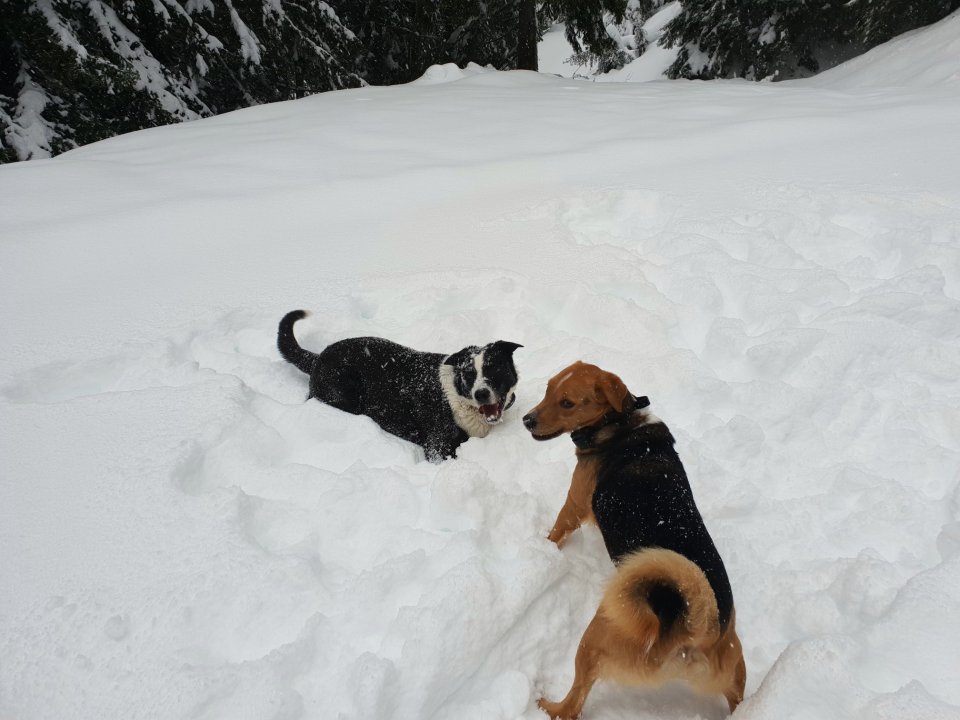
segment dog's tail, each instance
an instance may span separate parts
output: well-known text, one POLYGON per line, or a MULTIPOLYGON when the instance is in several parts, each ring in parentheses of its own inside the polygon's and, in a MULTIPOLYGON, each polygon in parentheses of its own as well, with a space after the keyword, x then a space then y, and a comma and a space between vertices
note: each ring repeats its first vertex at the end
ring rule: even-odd
POLYGON ((278 350, 283 358, 305 373, 310 374, 319 356, 304 349, 298 344, 293 331, 293 327, 296 322, 310 314, 304 310, 296 310, 288 313, 281 319, 278 330, 277 343, 278 350))
POLYGON ((699 644, 718 639, 720 633, 717 603, 713 591, 702 570, 690 560, 675 552, 666 549, 655 548, 637 551, 625 559, 608 585, 599 609, 622 633, 638 642, 648 653, 657 643, 672 644, 676 642, 699 644))

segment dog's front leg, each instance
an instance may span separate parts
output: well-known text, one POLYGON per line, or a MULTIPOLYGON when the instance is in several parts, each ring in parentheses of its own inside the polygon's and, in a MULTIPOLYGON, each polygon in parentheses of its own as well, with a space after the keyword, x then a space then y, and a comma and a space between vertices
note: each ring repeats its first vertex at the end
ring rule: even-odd
POLYGON ((582 523, 582 509, 575 504, 568 493, 567 499, 560 511, 554 524, 548 535, 548 540, 555 543, 559 548, 563 546, 569 535, 579 527, 582 523))
POLYGON ((422 443, 426 459, 432 463, 439 463, 445 460, 456 458, 458 448, 466 438, 466 434, 461 432, 462 438, 447 428, 437 428, 427 434, 422 443))
POLYGON ((575 531, 583 522, 593 520, 592 499, 596 484, 597 472, 599 468, 599 461, 590 456, 580 456, 574 471, 570 488, 565 502, 558 515, 553 527, 548 535, 548 539, 561 547, 571 533, 575 531))
POLYGON ((424 446, 424 452, 427 461, 435 464, 442 462, 447 459, 456 459, 456 447, 454 446, 439 444, 429 444, 424 446))

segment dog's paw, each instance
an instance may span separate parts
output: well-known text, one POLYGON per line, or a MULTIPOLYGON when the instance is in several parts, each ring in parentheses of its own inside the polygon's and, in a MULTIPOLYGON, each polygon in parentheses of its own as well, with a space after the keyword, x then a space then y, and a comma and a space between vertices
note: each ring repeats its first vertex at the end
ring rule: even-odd
POLYGON ((545 698, 540 698, 537 702, 538 707, 546 713, 553 720, 576 720, 580 715, 579 713, 573 714, 569 713, 562 703, 551 702, 545 698))
POLYGON ((547 537, 548 540, 556 544, 558 549, 562 547, 568 538, 569 534, 554 528, 549 533, 547 537))

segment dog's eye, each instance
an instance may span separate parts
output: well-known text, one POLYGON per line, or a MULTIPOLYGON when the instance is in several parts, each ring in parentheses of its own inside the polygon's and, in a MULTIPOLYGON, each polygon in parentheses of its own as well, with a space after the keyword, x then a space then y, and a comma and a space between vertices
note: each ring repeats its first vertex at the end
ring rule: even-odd
POLYGON ((574 403, 567 398, 561 400, 559 404, 562 408, 567 409, 574 407, 574 403))

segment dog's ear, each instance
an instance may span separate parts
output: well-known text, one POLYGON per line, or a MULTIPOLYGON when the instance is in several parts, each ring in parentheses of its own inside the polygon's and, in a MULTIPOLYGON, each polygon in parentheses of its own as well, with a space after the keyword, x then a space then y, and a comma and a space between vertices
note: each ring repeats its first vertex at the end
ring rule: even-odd
POLYGON ((502 352, 508 356, 511 356, 516 349, 524 347, 523 345, 508 341, 498 340, 491 344, 491 349, 502 352))
POLYGON ((451 355, 444 361, 444 365, 453 366, 453 382, 456 392, 463 397, 470 397, 472 387, 476 380, 477 373, 474 367, 474 359, 480 348, 471 346, 462 349, 451 355))
POLYGON ((456 367, 463 365, 472 355, 471 348, 464 348, 452 354, 444 361, 444 365, 456 367))
POLYGON ((604 372, 599 377, 595 386, 596 399, 599 401, 605 401, 618 413, 623 412, 628 404, 628 397, 632 398, 625 385, 619 377, 612 373, 604 372))

